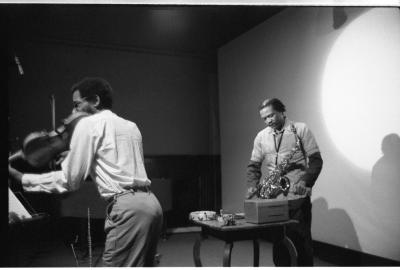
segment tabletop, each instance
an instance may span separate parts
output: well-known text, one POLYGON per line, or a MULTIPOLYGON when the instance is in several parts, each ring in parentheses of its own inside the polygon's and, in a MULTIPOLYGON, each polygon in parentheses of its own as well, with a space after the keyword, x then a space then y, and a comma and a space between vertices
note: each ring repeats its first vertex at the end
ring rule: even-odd
POLYGON ((191 221, 197 225, 204 227, 207 227, 211 229, 222 231, 238 231, 247 230, 262 229, 270 227, 281 226, 297 223, 299 222, 295 220, 290 220, 278 222, 272 222, 259 224, 249 223, 244 219, 235 219, 236 225, 234 225, 228 226, 223 223, 216 220, 211 220, 203 221, 193 220, 191 221))

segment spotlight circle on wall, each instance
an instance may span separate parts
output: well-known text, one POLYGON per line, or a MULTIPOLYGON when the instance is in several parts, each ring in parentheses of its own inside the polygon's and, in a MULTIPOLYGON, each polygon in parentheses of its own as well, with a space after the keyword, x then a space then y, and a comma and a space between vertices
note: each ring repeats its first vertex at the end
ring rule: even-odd
POLYGON ((339 36, 334 44, 328 57, 323 77, 322 90, 322 109, 325 122, 332 140, 340 152, 351 162, 358 167, 366 170, 371 171, 374 165, 382 155, 381 145, 384 137, 389 134, 394 133, 400 134, 400 15, 397 9, 389 8, 376 8, 364 13, 348 25, 339 36))

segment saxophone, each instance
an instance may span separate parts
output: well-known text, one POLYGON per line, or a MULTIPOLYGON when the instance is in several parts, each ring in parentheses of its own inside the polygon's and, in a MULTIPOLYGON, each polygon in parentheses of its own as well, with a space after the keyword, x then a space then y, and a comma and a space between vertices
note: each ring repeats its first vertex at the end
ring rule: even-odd
POLYGON ((296 140, 295 146, 291 150, 288 156, 283 159, 281 163, 264 178, 257 186, 256 190, 258 197, 265 199, 271 199, 275 198, 282 193, 287 197, 290 187, 290 182, 288 178, 284 176, 287 172, 287 170, 290 164, 289 162, 297 151, 301 150, 301 143, 299 137, 293 124, 291 124, 291 131, 295 134, 296 140))

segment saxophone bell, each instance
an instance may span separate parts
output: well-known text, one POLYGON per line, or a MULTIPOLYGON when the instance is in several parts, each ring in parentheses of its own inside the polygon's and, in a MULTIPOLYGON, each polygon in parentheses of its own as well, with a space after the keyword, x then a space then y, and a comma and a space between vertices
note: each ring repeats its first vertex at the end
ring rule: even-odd
POLYGON ((289 192, 290 186, 290 180, 286 177, 280 177, 275 181, 270 181, 272 180, 267 181, 262 185, 260 186, 258 194, 260 198, 267 199, 271 199, 275 198, 279 195, 282 194, 285 196, 287 196, 289 192))

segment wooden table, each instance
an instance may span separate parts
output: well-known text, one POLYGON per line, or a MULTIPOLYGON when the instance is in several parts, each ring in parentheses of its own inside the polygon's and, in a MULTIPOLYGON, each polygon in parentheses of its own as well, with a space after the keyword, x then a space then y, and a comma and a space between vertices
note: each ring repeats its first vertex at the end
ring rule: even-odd
POLYGON ((195 266, 198 267, 202 266, 200 256, 200 251, 201 241, 205 239, 209 235, 213 236, 221 240, 225 241, 225 245, 223 259, 223 266, 226 267, 231 265, 231 255, 234 241, 251 240, 253 241, 253 267, 259 267, 259 244, 258 239, 268 231, 267 229, 275 227, 280 228, 280 235, 274 240, 274 244, 282 244, 287 248, 290 255, 291 266, 297 266, 297 251, 291 240, 286 235, 286 225, 297 223, 299 222, 295 220, 291 220, 280 222, 257 224, 247 223, 244 219, 240 219, 236 221, 236 225, 230 226, 223 226, 223 223, 216 221, 218 220, 202 221, 192 220, 193 223, 201 227, 201 232, 199 237, 197 238, 193 247, 193 255, 195 266))

